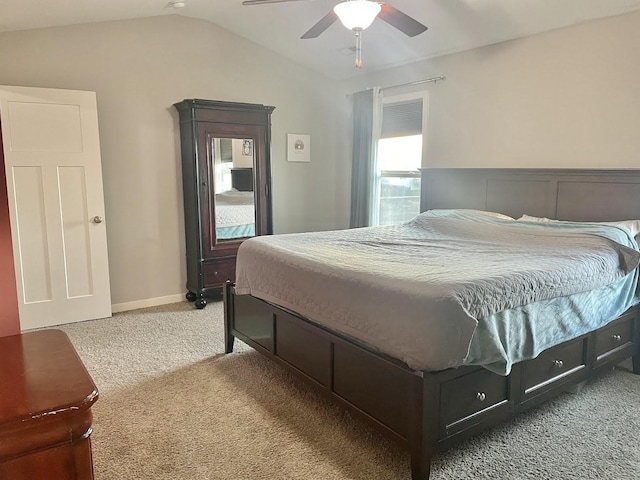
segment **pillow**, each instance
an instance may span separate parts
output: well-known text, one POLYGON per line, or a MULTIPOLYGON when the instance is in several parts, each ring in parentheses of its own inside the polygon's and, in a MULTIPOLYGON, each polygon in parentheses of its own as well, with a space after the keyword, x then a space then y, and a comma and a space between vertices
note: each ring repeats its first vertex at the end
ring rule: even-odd
POLYGON ((460 209, 431 209, 423 212, 418 216, 435 217, 455 217, 465 219, 478 219, 478 217, 486 217, 503 220, 515 221, 515 218, 496 212, 482 210, 458 208, 460 209))
MULTIPOLYGON (((596 223, 615 226, 623 229, 629 232, 633 238, 640 234, 640 220, 622 220, 624 221, 600 222, 583 222, 586 223, 596 223)), ((517 219, 520 221, 543 222, 557 222, 560 220, 555 220, 544 217, 537 217, 526 215, 521 215, 523 216, 517 219)))
POLYGON ((482 210, 466 209, 461 209, 462 211, 471 212, 471 213, 484 215, 495 218, 506 220, 516 220, 512 217, 496 212, 486 211, 482 210))
POLYGON ((559 220, 555 220, 544 217, 540 217, 530 216, 525 214, 516 220, 521 221, 542 222, 556 222, 559 220))
POLYGON ((624 220, 626 221, 606 222, 599 222, 612 225, 628 230, 634 238, 640 234, 640 220, 624 220))

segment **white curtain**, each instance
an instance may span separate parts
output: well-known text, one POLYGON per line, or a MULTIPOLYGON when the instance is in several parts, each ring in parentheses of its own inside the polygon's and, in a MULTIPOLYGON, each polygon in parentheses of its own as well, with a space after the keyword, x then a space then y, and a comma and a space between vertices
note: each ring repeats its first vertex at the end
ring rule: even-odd
POLYGON ((373 105, 372 154, 371 152, 372 176, 371 180, 372 188, 370 215, 369 225, 378 225, 379 221, 380 205, 380 174, 378 166, 378 142, 381 137, 383 112, 383 90, 379 87, 373 87, 373 105))

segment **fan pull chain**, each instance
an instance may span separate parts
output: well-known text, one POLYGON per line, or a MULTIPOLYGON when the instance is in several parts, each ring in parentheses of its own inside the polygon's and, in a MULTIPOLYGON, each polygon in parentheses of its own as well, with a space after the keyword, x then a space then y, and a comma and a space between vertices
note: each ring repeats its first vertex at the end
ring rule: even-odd
POLYGON ((355 66, 360 69, 362 66, 362 43, 361 36, 362 30, 360 29, 354 29, 356 38, 356 53, 355 66))

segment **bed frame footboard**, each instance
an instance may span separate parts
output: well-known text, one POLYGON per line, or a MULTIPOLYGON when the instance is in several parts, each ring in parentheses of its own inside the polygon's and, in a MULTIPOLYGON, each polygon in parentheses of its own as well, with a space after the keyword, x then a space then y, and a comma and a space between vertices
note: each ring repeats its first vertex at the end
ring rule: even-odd
POLYGON ((549 349, 534 359, 516 364, 509 376, 500 376, 480 367, 463 367, 437 372, 417 372, 398 361, 368 348, 318 325, 292 312, 249 295, 236 295, 233 284, 227 283, 224 288, 225 330, 225 353, 231 353, 236 337, 269 357, 396 440, 411 452, 411 480, 425 480, 429 478, 431 458, 436 449, 459 441, 486 429, 552 397, 563 391, 574 389, 601 369, 612 366, 629 357, 633 357, 633 371, 640 374, 640 324, 637 307, 632 308, 616 320, 596 331, 549 349))

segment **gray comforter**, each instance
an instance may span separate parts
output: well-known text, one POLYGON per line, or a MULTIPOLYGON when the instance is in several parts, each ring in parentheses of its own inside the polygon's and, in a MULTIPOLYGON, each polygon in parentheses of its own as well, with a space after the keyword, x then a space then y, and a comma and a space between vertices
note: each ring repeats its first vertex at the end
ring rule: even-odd
POLYGON ((617 228, 588 224, 575 228, 562 225, 534 225, 496 219, 469 211, 430 211, 407 223, 392 226, 258 237, 245 241, 238 252, 236 282, 236 293, 253 295, 295 311, 313 321, 354 338, 402 361, 417 370, 439 370, 465 364, 479 319, 506 310, 543 300, 571 295, 609 285, 623 278, 637 266, 640 257, 628 235, 617 228))

